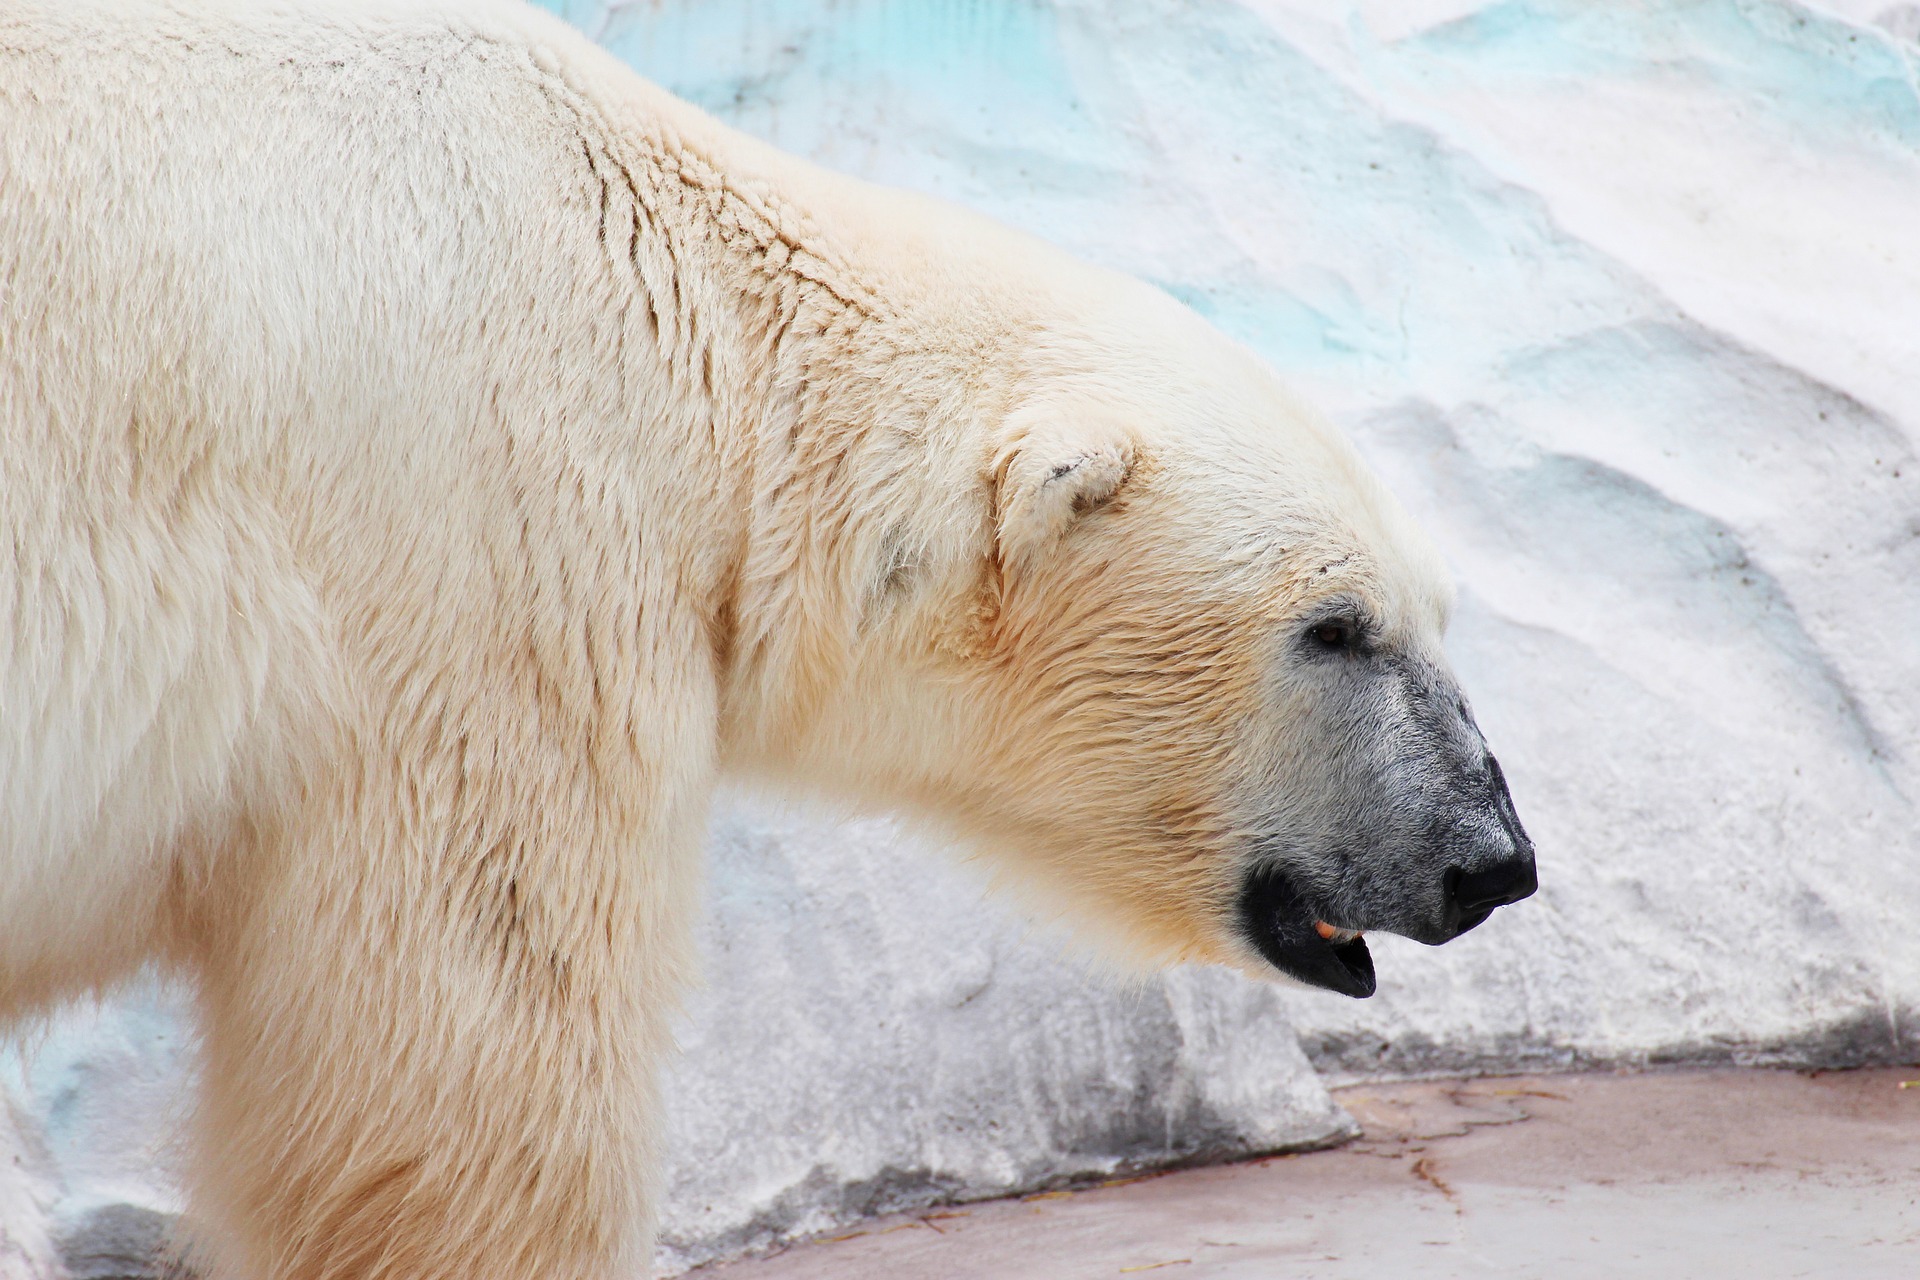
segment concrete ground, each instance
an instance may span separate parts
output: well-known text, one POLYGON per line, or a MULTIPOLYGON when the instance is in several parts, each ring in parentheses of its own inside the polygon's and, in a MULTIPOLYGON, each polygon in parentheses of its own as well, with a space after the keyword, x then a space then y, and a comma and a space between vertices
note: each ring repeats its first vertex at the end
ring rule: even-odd
POLYGON ((764 1259, 698 1270, 698 1280, 1073 1280, 1140 1275, 1175 1280, 1345 1280, 1350 1277, 1526 1277, 1535 1280, 1624 1280, 1630 1278, 1914 1280, 1920 1270, 1920 1069, 1820 1073, 1726 1070, 1511 1078, 1352 1087, 1338 1095, 1366 1129, 1360 1141, 1339 1150, 1282 1157, 883 1220, 764 1259))

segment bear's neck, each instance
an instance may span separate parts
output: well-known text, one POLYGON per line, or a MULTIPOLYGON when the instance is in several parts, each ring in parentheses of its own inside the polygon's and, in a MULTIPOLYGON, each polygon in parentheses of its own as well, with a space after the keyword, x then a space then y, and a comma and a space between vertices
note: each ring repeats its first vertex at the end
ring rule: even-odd
POLYGON ((656 346, 669 400, 688 405, 707 428, 687 438, 719 478, 708 624, 721 674, 723 754, 746 764, 777 767, 841 693, 874 629, 896 622, 901 603, 967 592, 990 539, 989 474, 996 432, 1018 371, 1017 299, 992 280, 938 277, 919 246, 896 239, 869 205, 904 199, 783 157, 697 116, 692 140, 649 146, 602 207, 633 201, 636 317, 656 346))

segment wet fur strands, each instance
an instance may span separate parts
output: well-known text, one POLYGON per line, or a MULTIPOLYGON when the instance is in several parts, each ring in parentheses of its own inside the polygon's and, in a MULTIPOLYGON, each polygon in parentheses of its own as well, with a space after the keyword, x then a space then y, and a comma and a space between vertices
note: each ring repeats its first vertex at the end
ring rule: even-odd
POLYGON ((708 793, 725 771, 922 814, 999 860, 1009 879, 1136 963, 1212 959, 1271 974, 1242 886, 1272 874, 1343 930, 1438 910, 1419 864, 1441 800, 1477 803, 1482 751, 1438 653, 1448 591, 1431 550, 1347 448, 1245 354, 1165 297, 949 207, 825 174, 736 135, 639 80, 551 18, 499 2, 16 0, 0 17, 0 1018, 19 1019, 158 963, 195 982, 206 1051, 191 1194, 202 1266, 249 1280, 591 1280, 646 1271, 657 1151, 653 1076, 685 981, 708 793), (1392 666, 1299 649, 1299 631, 1338 610, 1392 666), (1367 849, 1329 841, 1383 798, 1401 808, 1367 849), (1394 772, 1393 743, 1446 761, 1394 772))

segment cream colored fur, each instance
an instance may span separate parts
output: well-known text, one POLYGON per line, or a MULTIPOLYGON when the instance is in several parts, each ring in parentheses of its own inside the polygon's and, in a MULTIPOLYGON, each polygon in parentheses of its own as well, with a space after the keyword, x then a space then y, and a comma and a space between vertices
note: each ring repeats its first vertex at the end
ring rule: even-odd
POLYGON ((221 1274, 260 1280, 372 1277, 589 1280, 645 1270, 655 1158, 652 1080, 688 957, 708 792, 724 769, 932 815, 1146 959, 1250 960, 1224 915, 1256 757, 1285 720, 1259 675, 1273 629, 1330 589, 1366 593, 1407 636, 1437 638, 1446 596, 1430 554, 1344 445, 1284 397, 1260 365, 1164 297, 948 207, 825 174, 738 136, 640 81, 554 21, 510 3, 160 3, 11 0, 0 13, 0 1017, 19 1018, 156 961, 197 979, 207 1043, 194 1199, 221 1274))

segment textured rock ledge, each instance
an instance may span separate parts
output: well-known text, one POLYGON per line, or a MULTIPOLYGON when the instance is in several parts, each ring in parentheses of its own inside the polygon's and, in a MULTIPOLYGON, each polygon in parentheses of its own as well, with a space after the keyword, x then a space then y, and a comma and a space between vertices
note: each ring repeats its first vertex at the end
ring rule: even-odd
POLYGON ((981 901, 981 885, 951 858, 881 821, 834 826, 751 803, 729 809, 715 827, 713 911, 705 942, 711 984, 694 1003, 670 1084, 668 1212, 662 1242, 674 1261, 698 1261, 890 1209, 985 1196, 1151 1166, 1326 1144, 1352 1131, 1302 1056, 1276 989, 1215 971, 1183 970, 1127 987, 1094 976, 999 906, 981 901))

